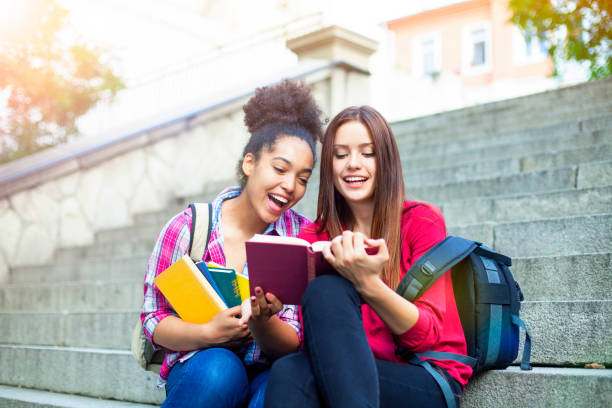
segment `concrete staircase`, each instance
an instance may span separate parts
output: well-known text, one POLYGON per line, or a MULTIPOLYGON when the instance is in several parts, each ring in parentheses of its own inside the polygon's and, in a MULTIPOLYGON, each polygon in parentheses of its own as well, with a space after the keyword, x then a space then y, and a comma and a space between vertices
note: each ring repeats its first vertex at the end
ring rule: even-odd
MULTIPOLYGON (((608 407, 612 390, 612 370, 584 368, 589 362, 612 366, 612 125, 612 80, 608 79, 559 90, 435 115, 392 124, 401 149, 404 173, 410 196, 437 204, 445 214, 449 233, 479 240, 513 258, 512 270, 526 297, 521 313, 532 334, 534 371, 524 372, 514 366, 502 371, 491 371, 471 380, 463 401, 464 407, 608 407)), ((144 267, 161 226, 190 200, 210 201, 223 186, 215 185, 198 197, 179 198, 165 211, 138 215, 132 227, 100 231, 93 246, 60 249, 52 264, 17 268, 11 271, 11 283, 0 288, 0 385, 0 406, 18 407, 146 406, 163 402, 163 392, 155 389, 156 376, 140 369, 129 352, 130 335, 141 305, 144 267)), ((311 183, 309 194, 298 207, 308 215, 314 214, 317 183, 311 183)))

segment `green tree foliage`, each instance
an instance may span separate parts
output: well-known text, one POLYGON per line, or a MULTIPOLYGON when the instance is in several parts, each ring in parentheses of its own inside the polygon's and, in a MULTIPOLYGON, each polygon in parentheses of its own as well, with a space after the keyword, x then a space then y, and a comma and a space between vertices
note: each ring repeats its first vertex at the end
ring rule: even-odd
POLYGON ((612 75, 612 0, 510 0, 509 6, 513 14, 511 21, 520 27, 527 36, 536 36, 541 39, 545 39, 550 42, 549 54, 553 57, 557 69, 560 60, 569 61, 588 62, 591 75, 591 79, 606 77, 612 75))
POLYGON ((0 26, 0 163, 13 160, 65 141, 78 134, 76 120, 101 100, 112 98, 124 85, 109 66, 102 61, 103 53, 100 49, 75 39, 66 27, 68 11, 60 7, 55 0, 27 0, 23 1, 7 1, 0 3, 0 14, 4 14, 0 26))

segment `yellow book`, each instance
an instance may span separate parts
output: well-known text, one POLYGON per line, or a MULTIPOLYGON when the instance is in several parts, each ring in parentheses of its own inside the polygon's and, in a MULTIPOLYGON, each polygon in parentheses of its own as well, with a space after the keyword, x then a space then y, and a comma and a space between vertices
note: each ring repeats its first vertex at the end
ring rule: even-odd
POLYGON ((237 283, 238 281, 238 286, 242 302, 250 297, 249 279, 246 276, 236 273, 237 283))
POLYGON ((174 263, 154 279, 155 283, 182 320, 193 323, 208 323, 217 313, 228 308, 224 302, 216 292, 187 254, 174 263))
MULTIPOLYGON (((242 302, 250 297, 249 278, 241 273, 235 272, 241 299, 242 302)), ((206 264, 210 268, 228 269, 214 262, 210 262, 206 264)))

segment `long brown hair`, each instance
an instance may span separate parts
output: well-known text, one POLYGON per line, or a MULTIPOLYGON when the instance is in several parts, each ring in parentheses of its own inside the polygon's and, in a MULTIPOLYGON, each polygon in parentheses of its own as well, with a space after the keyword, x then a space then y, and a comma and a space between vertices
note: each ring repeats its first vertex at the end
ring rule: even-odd
POLYGON ((330 238, 342 234, 343 226, 351 230, 355 224, 354 216, 346 201, 335 188, 333 181, 333 147, 335 135, 340 126, 350 121, 357 121, 365 126, 372 138, 376 160, 376 170, 374 184, 374 211, 370 232, 371 238, 383 238, 389 250, 390 259, 383 269, 382 280, 394 290, 399 283, 401 259, 401 220, 404 197, 404 184, 398 147, 389 125, 379 112, 368 106, 346 108, 334 117, 325 131, 322 142, 320 177, 317 216, 316 220, 319 225, 318 233, 326 230, 330 238))

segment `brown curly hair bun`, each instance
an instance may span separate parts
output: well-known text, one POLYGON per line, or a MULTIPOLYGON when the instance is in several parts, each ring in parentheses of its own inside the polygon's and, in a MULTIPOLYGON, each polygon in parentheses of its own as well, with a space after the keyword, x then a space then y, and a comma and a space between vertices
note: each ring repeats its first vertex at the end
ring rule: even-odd
POLYGON ((315 142, 322 137, 322 123, 320 117, 322 113, 311 94, 311 89, 303 83, 286 79, 276 85, 257 88, 254 95, 243 108, 245 115, 244 121, 251 135, 265 125, 275 123, 296 124, 309 132, 315 142))
POLYGON ((242 170, 242 163, 245 156, 251 152, 257 161, 264 146, 270 151, 279 136, 293 136, 305 141, 309 146, 313 155, 313 158, 316 162, 316 152, 315 145, 316 141, 321 139, 322 131, 321 111, 312 97, 310 88, 304 84, 289 80, 284 80, 278 84, 256 89, 255 94, 244 106, 245 117, 244 121, 251 135, 250 139, 245 147, 237 168, 237 175, 243 187, 248 179, 242 170))

